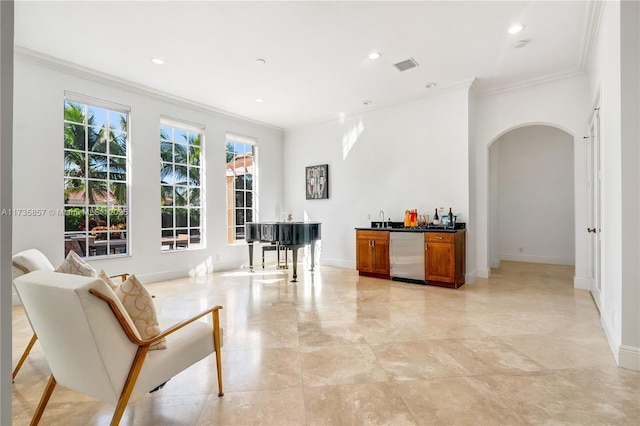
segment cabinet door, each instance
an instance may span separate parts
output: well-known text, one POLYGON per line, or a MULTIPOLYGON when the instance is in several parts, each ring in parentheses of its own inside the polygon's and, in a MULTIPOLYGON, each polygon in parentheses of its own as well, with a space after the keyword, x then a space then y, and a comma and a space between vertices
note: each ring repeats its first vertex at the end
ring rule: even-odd
POLYGON ((377 274, 388 275, 390 274, 389 249, 389 241, 382 239, 373 240, 373 272, 377 274))
POLYGON ((428 242, 425 245, 425 277, 427 281, 435 281, 451 283, 455 283, 455 245, 452 243, 428 242))
POLYGON ((373 247, 369 238, 363 238, 358 236, 356 239, 356 258, 357 270, 363 272, 373 272, 374 267, 373 258, 373 247))

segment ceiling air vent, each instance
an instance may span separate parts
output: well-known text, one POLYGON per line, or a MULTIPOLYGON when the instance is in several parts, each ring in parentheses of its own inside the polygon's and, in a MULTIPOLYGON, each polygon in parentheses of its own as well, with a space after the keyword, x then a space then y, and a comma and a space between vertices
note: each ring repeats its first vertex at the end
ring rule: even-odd
POLYGON ((418 64, 413 58, 409 58, 409 59, 402 61, 393 65, 398 70, 402 72, 416 67, 418 66, 418 64))

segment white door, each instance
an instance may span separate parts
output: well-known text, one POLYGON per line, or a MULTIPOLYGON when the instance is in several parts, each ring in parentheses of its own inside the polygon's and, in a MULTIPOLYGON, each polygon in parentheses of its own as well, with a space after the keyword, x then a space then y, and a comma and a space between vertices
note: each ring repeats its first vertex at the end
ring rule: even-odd
POLYGON ((588 234, 588 266, 591 294, 599 310, 600 309, 601 295, 601 194, 601 181, 602 175, 601 171, 600 148, 599 108, 595 108, 589 130, 590 134, 589 138, 588 157, 588 227, 586 231, 588 234))

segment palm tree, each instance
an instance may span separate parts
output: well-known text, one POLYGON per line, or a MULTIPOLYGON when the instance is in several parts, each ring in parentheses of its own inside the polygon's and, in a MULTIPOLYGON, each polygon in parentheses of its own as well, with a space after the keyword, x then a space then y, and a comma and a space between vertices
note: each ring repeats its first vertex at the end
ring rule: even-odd
MULTIPOLYGON (((161 208, 161 222, 163 228, 170 228, 187 226, 191 228, 189 234, 193 236, 192 232, 200 226, 200 189, 201 171, 200 166, 201 144, 201 135, 187 131, 183 136, 185 143, 178 143, 168 136, 162 127, 160 132, 161 144, 160 152, 161 162, 161 206, 166 208, 161 208)), ((169 231, 168 236, 174 232, 169 231)))
MULTIPOLYGON (((176 143, 166 142, 161 143, 161 182, 162 186, 161 195, 161 202, 164 206, 168 197, 171 198, 175 195, 170 192, 172 188, 168 185, 187 186, 191 187, 188 194, 176 191, 174 204, 187 205, 187 194, 192 204, 199 204, 200 169, 201 139, 201 134, 189 133, 185 137, 186 145, 176 143)), ((168 141, 168 136, 161 130, 161 138, 168 141)))
POLYGON ((127 123, 126 116, 120 116, 120 125, 124 132, 117 134, 111 130, 105 132, 106 125, 95 131, 95 117, 90 113, 86 117, 84 106, 70 102, 65 102, 64 116, 65 120, 65 155, 64 162, 65 174, 68 178, 65 187, 65 201, 74 193, 84 192, 88 198, 88 202, 95 205, 98 199, 106 199, 109 193, 113 194, 118 204, 122 205, 126 204, 126 184, 112 183, 109 188, 105 179, 109 178, 116 181, 126 181, 126 159, 111 156, 116 155, 126 157, 126 137, 127 123), (109 141, 109 152, 107 152, 107 141, 109 141), (96 178, 101 180, 86 180, 90 178, 96 178))

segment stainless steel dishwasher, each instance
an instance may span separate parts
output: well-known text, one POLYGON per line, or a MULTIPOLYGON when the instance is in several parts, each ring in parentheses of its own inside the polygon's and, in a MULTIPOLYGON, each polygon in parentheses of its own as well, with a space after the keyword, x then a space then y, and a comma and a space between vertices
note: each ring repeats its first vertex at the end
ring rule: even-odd
POLYGON ((425 284, 424 241, 424 235, 422 232, 390 231, 390 274, 392 279, 400 281, 415 282, 425 284))

